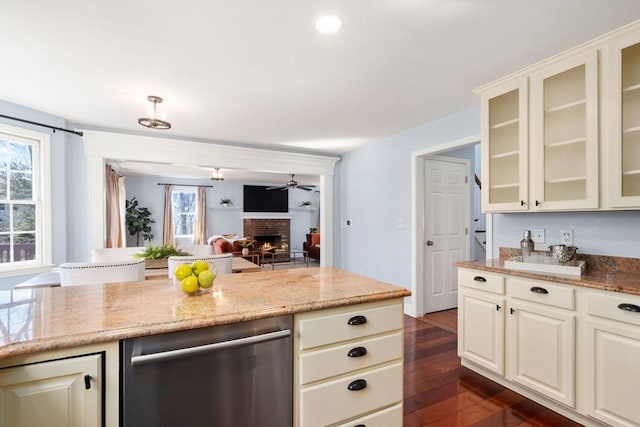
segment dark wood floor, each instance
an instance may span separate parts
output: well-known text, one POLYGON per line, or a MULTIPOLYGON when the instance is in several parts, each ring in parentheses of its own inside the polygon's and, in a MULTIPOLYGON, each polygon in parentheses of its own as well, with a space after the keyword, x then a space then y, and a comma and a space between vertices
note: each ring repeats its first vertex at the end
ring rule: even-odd
POLYGON ((456 311, 447 311, 430 315, 425 318, 415 319, 405 315, 404 427, 441 426, 471 426, 486 427, 521 426, 576 426, 580 425, 520 395, 461 366, 460 361, 456 353, 456 311))

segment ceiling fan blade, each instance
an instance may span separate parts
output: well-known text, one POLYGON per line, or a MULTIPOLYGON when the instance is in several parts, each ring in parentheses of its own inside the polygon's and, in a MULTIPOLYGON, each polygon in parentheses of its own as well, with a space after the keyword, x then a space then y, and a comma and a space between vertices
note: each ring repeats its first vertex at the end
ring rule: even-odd
POLYGON ((287 186, 283 187, 282 186, 281 191, 286 191, 290 188, 287 186))
POLYGON ((306 186, 302 186, 298 185, 296 188, 306 191, 310 191, 313 189, 306 186))
POLYGON ((285 189, 288 187, 276 186, 272 186, 274 187, 267 187, 266 190, 276 190, 281 189, 279 190, 285 189))

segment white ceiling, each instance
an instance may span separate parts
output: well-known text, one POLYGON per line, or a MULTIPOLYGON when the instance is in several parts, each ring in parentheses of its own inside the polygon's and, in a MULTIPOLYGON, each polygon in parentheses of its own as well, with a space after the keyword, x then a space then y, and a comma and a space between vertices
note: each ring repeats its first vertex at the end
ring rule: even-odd
POLYGON ((311 0, 157 1, 50 1, 0 0, 0 98, 66 118, 76 127, 93 127, 262 146, 273 146, 310 152, 339 154, 477 104, 472 89, 640 18, 640 0, 422 0, 315 1, 311 0), (137 119, 147 114, 147 95, 161 95, 171 131, 149 131, 137 124, 137 119), (344 21, 342 32, 323 36, 313 28, 314 18, 325 13, 338 14, 344 21))

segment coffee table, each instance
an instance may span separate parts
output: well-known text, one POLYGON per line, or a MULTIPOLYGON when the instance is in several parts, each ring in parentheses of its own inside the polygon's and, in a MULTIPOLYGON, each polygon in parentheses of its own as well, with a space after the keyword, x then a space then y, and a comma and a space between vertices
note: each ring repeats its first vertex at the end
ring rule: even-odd
POLYGON ((301 261, 305 263, 307 268, 309 267, 309 263, 308 252, 304 250, 298 249, 292 249, 287 252, 263 252, 262 256, 263 258, 263 264, 270 264, 273 270, 275 270, 275 264, 282 264, 291 263, 296 264, 298 260, 298 256, 301 256, 301 261), (289 261, 276 262, 277 260, 286 255, 289 261))

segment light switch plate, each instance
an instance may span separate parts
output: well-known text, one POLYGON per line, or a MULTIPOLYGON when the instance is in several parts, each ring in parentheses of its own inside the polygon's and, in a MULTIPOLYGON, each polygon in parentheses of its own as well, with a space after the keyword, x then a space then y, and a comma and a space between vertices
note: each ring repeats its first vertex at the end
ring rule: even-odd
POLYGON ((532 240, 536 243, 545 243, 545 229, 536 229, 532 230, 532 240))

